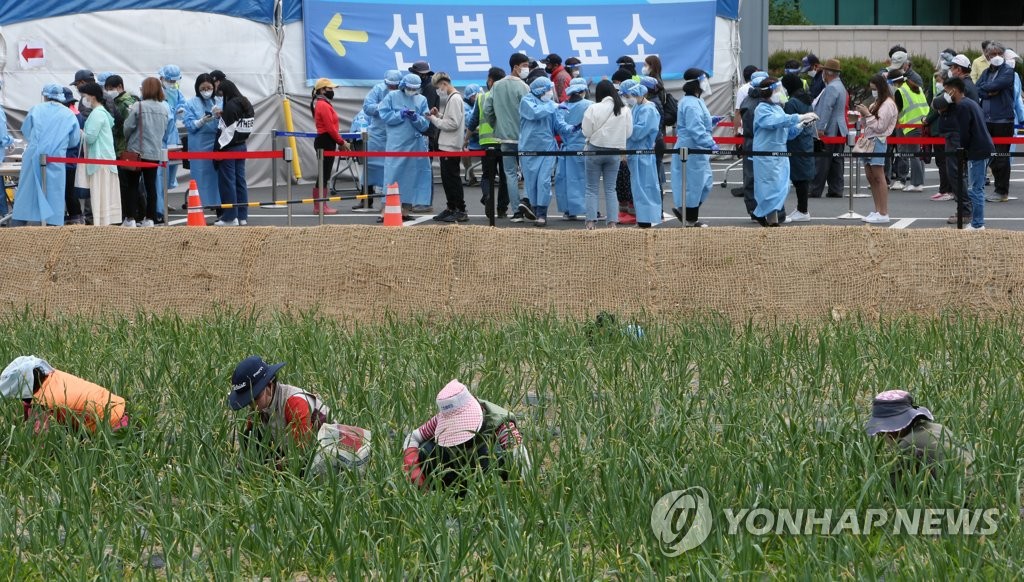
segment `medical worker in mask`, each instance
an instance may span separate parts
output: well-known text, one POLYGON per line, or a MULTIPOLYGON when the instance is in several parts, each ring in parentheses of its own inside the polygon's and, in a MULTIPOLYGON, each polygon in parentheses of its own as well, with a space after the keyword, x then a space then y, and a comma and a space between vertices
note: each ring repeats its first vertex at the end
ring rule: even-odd
MULTIPOLYGON (((397 70, 388 70, 385 75, 384 81, 374 86, 363 101, 362 110, 369 119, 367 152, 381 152, 386 150, 387 136, 386 125, 380 116, 379 109, 380 104, 389 93, 398 90, 403 75, 397 70)), ((369 191, 371 195, 375 190, 383 190, 384 186, 385 157, 368 157, 367 162, 367 172, 366 179, 369 191)), ((353 211, 373 211, 373 198, 358 203, 353 207, 353 211)))
MULTIPOLYGON (((207 73, 202 73, 197 78, 195 84, 195 96, 187 101, 184 106, 184 124, 188 132, 188 144, 190 152, 211 152, 214 148, 214 143, 217 132, 218 121, 214 114, 214 110, 223 110, 223 104, 220 98, 214 96, 213 78, 207 73)), ((215 206, 221 204, 218 182, 218 175, 212 160, 202 160, 196 159, 190 161, 190 170, 192 178, 196 181, 203 206, 215 206)))
MULTIPOLYGON (((558 146, 554 137, 556 133, 569 134, 579 130, 566 125, 557 114, 558 106, 554 98, 554 86, 551 80, 543 76, 533 81, 530 85, 530 91, 522 99, 519 106, 520 120, 520 130, 519 147, 521 151, 558 151, 558 146)), ((551 198, 552 176, 555 165, 555 158, 551 156, 526 156, 521 158, 521 164, 526 197, 531 208, 526 210, 520 205, 527 219, 532 212, 535 219, 535 226, 541 227, 546 226, 548 206, 551 198)))
POLYGON ((78 148, 81 138, 81 131, 76 115, 63 105, 64 91, 60 85, 49 83, 42 90, 44 101, 30 109, 22 126, 22 132, 27 145, 23 155, 24 162, 19 177, 19 186, 15 200, 12 220, 15 225, 44 222, 49 225, 60 226, 64 225, 66 176, 64 163, 47 163, 46 168, 46 183, 43 191, 41 168, 37 161, 44 155, 56 157, 65 157, 69 148, 78 148))
MULTIPOLYGON (((4 161, 6 151, 14 142, 13 138, 9 134, 6 115, 1 104, 0 107, 0 164, 4 161)), ((0 219, 9 213, 6 194, 0 187, 0 219)), ((0 89, 2 89, 2 82, 0 82, 0 89)))
MULTIPOLYGON (((180 146, 181 142, 177 126, 178 120, 183 120, 184 116, 186 98, 178 86, 181 76, 180 68, 175 65, 165 65, 158 73, 162 84, 166 102, 171 113, 168 123, 169 130, 166 135, 164 146, 180 146)), ((164 207, 164 191, 166 179, 163 174, 166 168, 158 168, 157 183, 158 194, 157 201, 157 208, 158 218, 162 215, 164 207)), ((166 169, 169 179, 169 188, 177 188, 177 173, 181 165, 180 162, 169 163, 166 169)))
MULTIPOLYGON (((585 192, 586 176, 586 163, 583 157, 560 156, 556 160, 555 193, 558 208, 563 211, 563 220, 572 221, 586 214, 585 192)), ((585 112, 594 103, 585 98, 588 88, 586 79, 574 78, 566 89, 567 101, 559 106, 558 114, 563 125, 574 128, 569 134, 560 134, 562 141, 562 151, 584 151, 587 137, 574 129, 581 126, 585 112)))
MULTIPOLYGON (((754 91, 760 102, 755 109, 754 120, 754 151, 777 152, 786 152, 788 141, 798 136, 807 124, 817 121, 818 115, 812 112, 801 114, 786 114, 781 105, 784 97, 782 85, 776 78, 768 77, 750 90, 753 95, 754 91)), ((786 157, 758 156, 754 158, 754 194, 757 205, 753 213, 755 219, 764 226, 777 226, 785 220, 784 203, 789 191, 790 173, 790 163, 786 157)))
MULTIPOLYGON (((683 98, 679 102, 677 118, 677 149, 686 148, 718 151, 718 147, 712 138, 713 120, 703 98, 710 94, 710 85, 706 72, 696 68, 690 68, 684 72, 683 98)), ((684 171, 680 155, 673 155, 671 165, 671 178, 674 203, 673 212, 679 220, 683 221, 686 227, 704 227, 709 226, 699 220, 699 208, 710 193, 713 183, 710 155, 689 153, 686 160, 686 179, 685 200, 683 195, 682 176, 684 171), (685 201, 685 215, 682 207, 685 201)))
MULTIPOLYGON (((427 112, 427 100, 420 93, 422 81, 418 75, 410 73, 405 75, 399 85, 399 90, 389 92, 378 106, 378 112, 387 129, 386 140, 386 152, 426 152, 428 146, 425 132, 431 124, 425 116, 427 112)), ((397 182, 403 205, 412 205, 412 212, 424 212, 430 206, 432 197, 432 183, 429 157, 387 157, 384 163, 384 183, 388 185, 397 182)))
MULTIPOLYGON (((630 172, 630 182, 637 223, 640 228, 647 228, 661 223, 662 216, 661 191, 657 173, 655 154, 635 154, 628 156, 627 161, 630 172)), ((646 99, 647 89, 643 84, 629 79, 621 84, 620 88, 626 104, 632 110, 633 130, 626 143, 626 150, 653 149, 660 129, 661 117, 655 105, 646 99)))

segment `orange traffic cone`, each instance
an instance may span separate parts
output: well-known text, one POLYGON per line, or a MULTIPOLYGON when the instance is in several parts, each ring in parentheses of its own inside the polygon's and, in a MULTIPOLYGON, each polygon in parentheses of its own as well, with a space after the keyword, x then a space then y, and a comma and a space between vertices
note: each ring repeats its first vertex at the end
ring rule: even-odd
POLYGON ((188 198, 188 205, 187 226, 191 227, 198 226, 207 226, 206 221, 198 192, 197 185, 195 180, 191 180, 189 185, 188 198))
POLYGON ((397 182, 388 186, 383 217, 383 225, 387 227, 399 227, 403 226, 402 210, 401 205, 399 191, 397 182))

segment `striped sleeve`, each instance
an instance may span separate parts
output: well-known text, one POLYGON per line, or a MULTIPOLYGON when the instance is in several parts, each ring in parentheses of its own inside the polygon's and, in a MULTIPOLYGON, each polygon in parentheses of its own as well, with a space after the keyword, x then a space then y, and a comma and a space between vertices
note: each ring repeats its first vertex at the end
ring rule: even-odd
POLYGON ((521 444, 522 438, 520 433, 514 421, 510 420, 498 427, 497 432, 497 437, 499 444, 503 450, 507 450, 521 444), (510 438, 512 441, 510 444, 510 438))

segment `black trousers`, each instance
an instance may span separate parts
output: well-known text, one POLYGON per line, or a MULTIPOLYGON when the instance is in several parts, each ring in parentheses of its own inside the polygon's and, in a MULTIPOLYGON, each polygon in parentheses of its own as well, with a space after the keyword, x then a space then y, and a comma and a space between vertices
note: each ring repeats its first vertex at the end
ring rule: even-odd
MULTIPOLYGON (((325 155, 323 158, 320 176, 322 177, 322 182, 325 192, 321 193, 319 197, 328 197, 330 192, 331 184, 330 184, 334 166, 337 159, 336 157, 329 157, 325 155)), ((333 152, 337 150, 338 145, 328 133, 318 134, 314 141, 314 146, 315 150, 324 150, 325 152, 333 152)))
POLYGON ((794 186, 797 198, 797 210, 802 213, 808 213, 808 200, 810 181, 804 180, 792 182, 794 186))
POLYGON ((75 180, 75 167, 66 168, 65 198, 66 208, 66 212, 69 218, 80 218, 82 214, 81 204, 75 192, 74 184, 75 180))
POLYGON ((466 208, 463 185, 461 175, 461 159, 457 157, 441 157, 439 163, 441 179, 446 197, 447 206, 448 210, 465 212, 466 208))
MULTIPOLYGON (((828 187, 828 193, 842 194, 844 190, 844 158, 838 157, 817 157, 816 162, 817 172, 810 189, 810 196, 820 197, 827 183, 828 187)), ((842 153, 845 148, 844 144, 828 145, 816 140, 815 145, 815 151, 825 151, 835 153, 842 153)))
POLYGON ((962 174, 960 170, 958 157, 955 152, 948 152, 951 154, 945 157, 945 164, 948 181, 955 198, 958 211, 968 220, 972 216, 973 206, 967 194, 967 180, 966 171, 962 174))
MULTIPOLYGON (((156 220, 156 198, 157 168, 141 168, 142 179, 145 189, 145 193, 141 192, 139 186, 140 171, 133 171, 126 168, 119 168, 118 176, 121 189, 122 213, 125 218, 138 221, 145 219, 156 220)), ((152 160, 141 160, 147 162, 157 163, 152 160)))
POLYGON ((488 144, 483 146, 486 155, 482 158, 481 167, 481 178, 482 202, 485 208, 485 213, 489 218, 493 210, 494 189, 497 184, 498 191, 497 209, 499 213, 506 213, 510 204, 507 184, 504 178, 504 164, 500 144, 488 144))
MULTIPOLYGON (((1009 191, 1010 167, 1010 159, 1007 157, 992 157, 989 164, 994 180, 994 190, 997 195, 1008 195, 1009 191)), ((1013 137, 1013 122, 1008 123, 986 123, 991 137, 1013 137)), ((994 147, 996 152, 1001 153, 1005 153, 1009 152, 1010 144, 996 144, 994 147)))

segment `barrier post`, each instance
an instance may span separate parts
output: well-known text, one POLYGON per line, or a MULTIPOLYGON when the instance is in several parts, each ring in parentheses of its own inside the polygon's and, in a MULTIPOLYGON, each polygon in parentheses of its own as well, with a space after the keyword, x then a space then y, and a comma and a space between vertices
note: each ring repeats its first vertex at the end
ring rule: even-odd
MULTIPOLYGON (((47 185, 46 169, 47 169, 47 154, 40 154, 40 164, 41 178, 40 182, 43 195, 45 196, 47 185)), ((45 220, 41 220, 40 226, 46 226, 45 220)), ((6 193, 2 194, 6 196, 6 193)), ((13 207, 12 210, 13 213, 13 207)))
MULTIPOLYGON (((272 158, 272 200, 275 204, 277 201, 277 181, 278 171, 277 158, 272 158)), ((278 143, 277 130, 272 130, 272 150, 278 150, 278 143)))
POLYGON ((957 220, 957 230, 963 229, 964 224, 963 203, 961 198, 969 198, 967 190, 969 186, 969 180, 967 174, 967 163, 966 150, 962 148, 958 148, 957 153, 957 162, 959 170, 959 182, 955 198, 957 206, 956 212, 957 220))
POLYGON ((684 214, 684 219, 682 222, 682 226, 686 227, 685 218, 686 198, 687 178, 686 163, 688 155, 688 148, 686 147, 679 148, 679 153, 682 171, 680 172, 681 176, 681 198, 684 214))
MULTIPOLYGON (((859 174, 856 170, 857 161, 857 157, 850 157, 848 167, 847 192, 848 190, 848 211, 838 216, 837 219, 852 220, 861 220, 863 216, 855 212, 853 206, 854 198, 859 187, 859 174)), ((845 154, 845 148, 854 144, 858 134, 856 130, 848 132, 847 138, 847 142, 843 149, 845 154)), ((833 151, 832 156, 836 155, 833 151)))
MULTIPOLYGON (((362 170, 362 194, 368 196, 369 192, 368 181, 368 157, 364 156, 361 160, 362 170)), ((366 128, 361 129, 361 138, 363 146, 361 151, 365 152, 369 151, 368 142, 368 132, 366 128)), ((369 207, 372 201, 368 198, 364 198, 363 202, 364 206, 369 207)))
MULTIPOLYGON (((292 182, 289 178, 287 181, 287 197, 286 201, 287 213, 287 225, 292 227, 292 208, 291 199, 292 201, 291 190, 292 182)), ((286 168, 291 161, 293 153, 291 148, 287 147, 283 151, 283 158, 286 163, 286 168)))
POLYGON ((163 150, 164 168, 164 185, 163 183, 164 191, 164 209, 163 207, 164 224, 167 225, 170 223, 169 211, 170 181, 170 166, 167 149, 163 150))
POLYGON ((318 210, 319 218, 319 225, 323 225, 324 214, 323 213, 323 204, 317 201, 318 198, 326 198, 323 194, 324 181, 323 170, 324 150, 320 149, 317 149, 317 163, 318 167, 317 192, 314 196, 314 207, 318 210))

